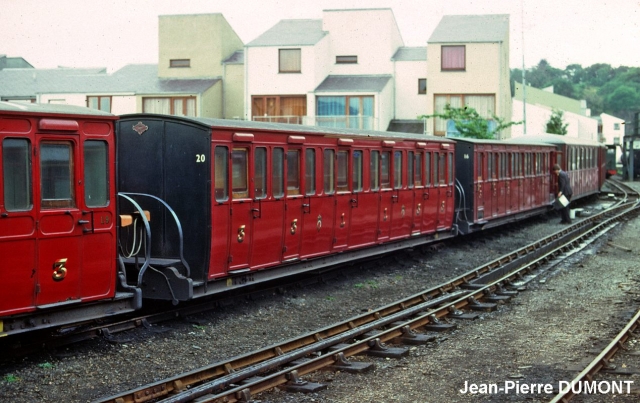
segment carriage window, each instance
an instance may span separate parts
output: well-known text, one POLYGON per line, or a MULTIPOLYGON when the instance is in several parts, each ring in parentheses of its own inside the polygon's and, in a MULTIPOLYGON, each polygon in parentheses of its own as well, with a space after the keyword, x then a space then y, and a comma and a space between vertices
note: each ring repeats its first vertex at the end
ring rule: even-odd
POLYGON ((32 206, 31 179, 31 159, 30 161, 31 149, 28 139, 4 139, 2 151, 3 159, 3 168, 4 198, 5 210, 11 211, 29 210, 32 206))
POLYGON ((425 152, 425 169, 426 167, 425 176, 425 185, 428 186, 431 184, 431 170, 432 172, 431 165, 431 153, 427 152, 426 154, 425 152))
POLYGON ((422 173, 423 169, 422 162, 422 155, 421 153, 417 153, 415 154, 414 173, 414 182, 415 186, 421 186, 423 185, 422 180, 422 173))
POLYGON ((363 185, 363 152, 359 150, 353 152, 353 157, 352 188, 354 192, 362 191, 363 185))
POLYGON ((381 152, 381 187, 384 189, 388 189, 391 187, 390 174, 390 152, 381 152))
POLYGON ((445 184, 446 182, 446 177, 445 179, 446 172, 445 159, 445 155, 446 154, 443 153, 439 154, 439 179, 438 183, 441 184, 445 184))
POLYGON ((337 156, 336 164, 337 178, 337 192, 348 192, 348 151, 338 151, 337 156))
POLYGON ((72 142, 43 142, 40 151, 41 191, 42 207, 47 208, 75 207, 75 200, 73 166, 74 167, 72 142))
POLYGON ((501 153, 502 161, 502 169, 504 179, 509 177, 508 173, 509 169, 508 159, 508 155, 507 153, 503 153, 502 155, 501 153))
POLYGON ((433 156, 433 184, 434 186, 438 186, 439 171, 438 168, 438 153, 434 153, 433 156))
POLYGON ((380 155, 379 151, 371 151, 370 158, 370 186, 371 190, 379 190, 379 175, 380 155))
POLYGON ((408 174, 408 188, 413 188, 414 186, 415 177, 414 166, 414 154, 411 150, 409 153, 408 151, 408 160, 407 158, 408 168, 407 170, 408 174))
POLYGON ((477 178, 480 182, 482 180, 483 176, 483 166, 484 154, 480 153, 477 153, 477 178))
POLYGON ((305 195, 314 195, 316 190, 315 185, 315 180, 316 176, 315 173, 316 169, 315 162, 315 149, 308 148, 305 152, 305 195))
POLYGON ((509 153, 508 156, 508 160, 509 170, 508 175, 509 177, 513 177, 515 176, 514 163, 514 153, 509 153))
POLYGON ((561 166, 562 166, 562 154, 557 154, 556 159, 556 163, 561 166))
POLYGON ((300 195, 300 154, 299 150, 288 150, 287 153, 287 195, 300 195))
POLYGON ((273 148, 272 169, 272 197, 284 197, 284 148, 273 148))
POLYGON ((487 179, 492 179, 494 176, 493 159, 493 155, 490 153, 488 153, 487 156, 487 169, 488 167, 487 179))
POLYGON ((453 161, 453 153, 448 153, 447 158, 448 156, 448 162, 447 160, 448 166, 448 182, 450 185, 453 184, 454 180, 453 169, 454 166, 453 161))
POLYGON ((216 201, 221 202, 228 200, 228 187, 227 183, 228 173, 228 151, 227 147, 217 146, 215 149, 215 197, 216 201))
POLYGON ((104 141, 89 140, 84 143, 84 190, 85 203, 87 207, 94 207, 105 206, 109 204, 108 173, 108 144, 104 141))
POLYGON ((266 148, 262 147, 255 148, 254 157, 254 197, 257 199, 262 199, 266 198, 267 180, 267 165, 266 148))
POLYGON ((335 151, 327 149, 324 152, 323 170, 324 188, 324 193, 328 194, 332 194, 335 192, 334 179, 334 167, 335 151))
POLYGON ((241 149, 233 149, 231 158, 232 160, 232 195, 233 199, 246 198, 248 197, 248 150, 243 148, 241 149))
POLYGON ((397 151, 395 152, 394 153, 394 188, 397 189, 402 188, 402 153, 401 151, 397 151))

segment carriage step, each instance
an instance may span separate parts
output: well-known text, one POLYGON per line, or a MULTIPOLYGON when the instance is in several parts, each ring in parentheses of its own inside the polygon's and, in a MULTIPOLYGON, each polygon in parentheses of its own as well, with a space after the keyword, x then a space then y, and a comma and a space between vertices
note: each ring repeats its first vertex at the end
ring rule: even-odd
MULTIPOLYGON (((149 259, 149 265, 158 268, 163 268, 181 266, 182 262, 178 259, 153 258, 149 259)), ((130 265, 136 265, 136 258, 124 258, 123 260, 125 264, 130 265)), ((144 264, 144 258, 138 258, 138 264, 140 265, 144 264)))

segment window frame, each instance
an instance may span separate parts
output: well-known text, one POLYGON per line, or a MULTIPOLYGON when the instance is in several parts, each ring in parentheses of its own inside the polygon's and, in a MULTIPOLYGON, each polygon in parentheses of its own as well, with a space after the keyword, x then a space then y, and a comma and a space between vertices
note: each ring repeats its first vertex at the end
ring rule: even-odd
POLYGON ((457 72, 466 71, 466 45, 441 45, 441 71, 450 71, 457 72), (461 67, 457 66, 451 67, 445 66, 445 57, 444 53, 450 49, 454 48, 462 48, 463 52, 463 58, 462 63, 463 63, 461 67))
POLYGON ((88 95, 86 98, 86 102, 87 108, 89 108, 99 110, 104 112, 111 113, 112 105, 112 96, 106 96, 88 95), (93 99, 97 99, 97 108, 93 108, 91 105, 91 100, 93 99), (105 101, 108 100, 108 104, 106 108, 103 108, 103 101, 105 101))
POLYGON ((301 62, 301 48, 282 48, 278 50, 278 73, 283 74, 300 74, 302 69, 301 62), (297 52, 298 66, 299 66, 297 70, 287 70, 283 69, 283 53, 293 52, 297 52))
POLYGON ((357 64, 358 62, 358 56, 356 55, 337 55, 336 58, 335 64, 357 64))
POLYGON ((169 68, 190 68, 190 59, 170 59, 169 64, 169 68))
POLYGON ((92 208, 105 207, 110 204, 110 194, 109 190, 110 186, 109 177, 109 144, 106 140, 92 139, 88 139, 84 141, 83 149, 84 169, 84 200, 85 206, 92 208), (87 150, 92 148, 86 146, 89 144, 99 144, 103 147, 99 150, 104 152, 104 161, 99 161, 105 163, 100 166, 101 170, 92 172, 92 168, 94 165, 88 162, 94 160, 93 156, 87 154, 87 150), (102 185, 102 190, 104 193, 104 202, 96 204, 92 202, 91 191, 97 189, 97 184, 102 185), (104 183, 98 183, 104 179, 104 183))
POLYGON ((169 105, 170 115, 175 116, 187 116, 198 117, 198 102, 196 96, 183 96, 181 97, 142 97, 142 105, 143 113, 158 113, 156 112, 150 112, 145 110, 145 100, 169 100, 169 105), (175 100, 181 100, 183 101, 182 105, 183 113, 182 115, 175 115, 175 100), (194 100, 194 115, 188 115, 187 112, 187 101, 192 99, 194 100))
POLYGON ((427 79, 425 78, 419 78, 418 81, 418 95, 426 95, 427 93, 427 79))
POLYGON ((75 177, 76 179, 75 164, 75 144, 69 140, 48 140, 40 142, 38 155, 40 186, 40 206, 44 209, 69 208, 77 208, 76 200, 75 177), (45 198, 45 191, 43 187, 44 182, 51 184, 56 181, 50 179, 50 174, 46 174, 44 170, 46 168, 42 158, 45 156, 45 149, 47 145, 65 145, 69 151, 69 158, 66 162, 67 171, 69 174, 69 191, 68 198, 45 198))
POLYGON ((33 146, 29 138, 5 137, 2 142, 3 168, 3 197, 4 207, 7 212, 29 211, 33 209, 33 165, 32 154, 33 146), (13 201, 9 202, 7 197, 9 184, 14 182, 7 179, 6 173, 13 172, 13 169, 7 169, 7 164, 12 163, 14 164, 18 162, 18 168, 24 169, 23 175, 24 183, 24 189, 25 193, 20 201, 23 205, 17 206, 13 201), (21 163, 13 159, 7 158, 6 143, 9 140, 17 140, 24 143, 21 147, 22 155, 19 155, 21 163), (26 159, 22 160, 23 156, 26 159))

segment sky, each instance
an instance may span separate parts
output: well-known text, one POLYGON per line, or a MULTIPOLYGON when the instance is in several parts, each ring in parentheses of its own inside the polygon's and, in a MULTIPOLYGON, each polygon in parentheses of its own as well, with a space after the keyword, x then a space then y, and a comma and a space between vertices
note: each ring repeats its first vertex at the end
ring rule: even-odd
POLYGON ((128 64, 158 63, 158 15, 222 13, 245 44, 253 40, 283 19, 322 19, 322 10, 375 8, 391 8, 406 46, 424 46, 443 15, 478 14, 510 14, 510 64, 511 68, 533 67, 544 58, 554 67, 563 69, 570 64, 580 64, 584 67, 599 63, 640 67, 640 0, 180 0, 0 0, 0 53, 12 57, 23 57, 36 68, 77 67, 106 67, 110 73, 128 64))

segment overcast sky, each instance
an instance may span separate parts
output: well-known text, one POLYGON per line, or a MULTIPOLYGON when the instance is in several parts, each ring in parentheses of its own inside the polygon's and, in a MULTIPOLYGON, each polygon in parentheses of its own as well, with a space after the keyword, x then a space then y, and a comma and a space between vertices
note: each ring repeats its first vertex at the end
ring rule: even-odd
POLYGON ((244 43, 248 43, 283 19, 321 19, 323 9, 392 8, 406 46, 424 46, 442 16, 460 14, 510 14, 510 66, 522 68, 524 51, 524 64, 528 69, 544 58, 553 66, 559 68, 575 63, 587 66, 597 63, 640 67, 640 0, 101 0, 0 0, 0 53, 12 57, 22 56, 36 68, 75 67, 107 67, 110 72, 130 63, 157 63, 158 47, 158 15, 213 13, 222 13, 244 43))

